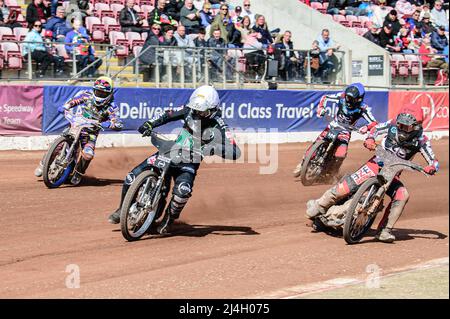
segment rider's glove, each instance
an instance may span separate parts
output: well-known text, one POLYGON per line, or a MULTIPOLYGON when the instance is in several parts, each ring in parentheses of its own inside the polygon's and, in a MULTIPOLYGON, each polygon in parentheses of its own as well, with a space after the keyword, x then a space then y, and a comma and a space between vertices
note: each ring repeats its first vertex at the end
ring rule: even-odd
POLYGON ((376 144, 374 139, 373 138, 369 138, 364 141, 364 147, 365 147, 370 150, 372 151, 375 150, 377 145, 376 144))
POLYGON ((143 134, 141 135, 144 136, 150 136, 153 128, 152 127, 151 123, 147 121, 148 122, 146 122, 138 128, 139 133, 143 134))
POLYGON ((106 129, 109 128, 110 128, 111 124, 111 122, 109 121, 104 121, 106 122, 103 122, 102 121, 101 126, 106 129))
POLYGON ((321 117, 325 115, 327 111, 326 110, 323 106, 321 107, 320 105, 319 108, 317 111, 318 116, 321 117))
POLYGON ((436 167, 433 165, 428 165, 430 166, 426 166, 424 169, 424 172, 430 175, 434 175, 436 172, 436 167))
POLYGON ((368 127, 366 126, 361 126, 363 127, 359 128, 358 132, 361 134, 366 134, 368 131, 368 127))

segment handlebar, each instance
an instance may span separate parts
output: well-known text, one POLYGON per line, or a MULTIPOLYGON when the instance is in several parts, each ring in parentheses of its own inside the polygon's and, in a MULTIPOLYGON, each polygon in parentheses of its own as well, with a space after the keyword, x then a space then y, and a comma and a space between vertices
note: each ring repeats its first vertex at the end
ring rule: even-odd
POLYGON ((357 130, 361 129, 353 125, 341 123, 336 122, 334 118, 328 114, 327 113, 324 117, 326 121, 330 123, 330 124, 334 122, 336 124, 334 125, 344 129, 352 131, 359 131, 357 130))

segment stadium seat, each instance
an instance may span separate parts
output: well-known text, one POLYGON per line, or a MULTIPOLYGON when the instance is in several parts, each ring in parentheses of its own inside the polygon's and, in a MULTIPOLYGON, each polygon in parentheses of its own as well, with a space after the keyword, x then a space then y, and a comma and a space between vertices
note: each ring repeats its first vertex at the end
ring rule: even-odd
POLYGON ((312 2, 311 4, 311 8, 317 10, 323 8, 322 3, 318 2, 312 2))
POLYGON ((144 32, 141 34, 141 38, 144 42, 147 38, 148 36, 148 33, 144 32))
POLYGON ((153 6, 153 7, 155 6, 155 2, 157 1, 154 0, 137 0, 137 4, 141 6, 142 7, 144 5, 153 6))
POLYGON ((143 45, 144 41, 141 39, 141 35, 139 33, 135 32, 126 32, 125 35, 126 38, 129 42, 129 47, 131 48, 137 45, 143 45))
POLYGON ((411 71, 411 75, 417 77, 419 74, 419 65, 420 61, 418 56, 416 55, 407 55, 409 54, 405 55, 405 59, 408 63, 408 67, 411 71))
POLYGON ((67 52, 64 44, 55 44, 55 47, 58 55, 64 58, 65 62, 72 61, 72 57, 69 56, 67 52))
POLYGON ((102 19, 102 23, 105 27, 107 31, 108 35, 111 31, 121 31, 121 26, 118 24, 116 19, 111 17, 103 17, 102 19))
POLYGON ((6 40, 8 41, 15 40, 15 36, 14 35, 11 28, 7 27, 0 27, 0 40, 6 40), (11 39, 12 36, 14 39, 11 39))
POLYGON ((0 44, 3 52, 4 58, 5 56, 4 60, 7 64, 8 69, 15 69, 17 70, 22 69, 22 57, 21 53, 20 48, 16 43, 8 42, 4 42, 0 44))
POLYGON ((112 3, 110 6, 110 7, 114 14, 116 19, 118 19, 120 14, 120 12, 124 7, 124 5, 120 3, 112 3))
POLYGON ((144 4, 145 5, 141 5, 142 12, 143 12, 145 19, 148 19, 149 13, 153 11, 154 9, 154 7, 150 5, 144 4))
POLYGON ((138 56, 141 51, 143 47, 141 46, 137 46, 133 47, 133 54, 135 57, 138 56))
POLYGON ((337 21, 335 22, 346 21, 346 17, 343 15, 337 14, 339 15, 333 15, 333 20, 337 21))
POLYGON ((16 0, 5 0, 5 3, 7 7, 16 6, 18 6, 18 4, 16 0))
POLYGON ((1 50, 1 46, 0 48, 0 69, 1 71, 4 67, 4 60, 3 51, 1 50))
POLYGON ((17 41, 23 41, 24 37, 25 39, 27 32, 28 34, 28 30, 27 28, 17 27, 13 29, 13 32, 15 36, 17 41))
POLYGON ((110 0, 109 3, 112 8, 113 3, 114 4, 120 4, 124 6, 126 1, 124 0, 110 0))

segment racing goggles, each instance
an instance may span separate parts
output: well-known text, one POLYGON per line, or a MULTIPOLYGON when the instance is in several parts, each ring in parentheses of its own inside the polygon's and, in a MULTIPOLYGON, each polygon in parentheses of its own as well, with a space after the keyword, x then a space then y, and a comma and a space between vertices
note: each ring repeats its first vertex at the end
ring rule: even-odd
POLYGON ((200 111, 194 110, 194 114, 199 117, 202 118, 206 118, 210 117, 213 113, 215 111, 210 109, 205 111, 200 111))
POLYGON ((95 89, 94 91, 94 95, 99 98, 106 98, 112 93, 110 92, 99 89, 95 89))
POLYGON ((400 123, 398 121, 396 125, 398 130, 409 133, 415 131, 417 129, 416 125, 400 123))

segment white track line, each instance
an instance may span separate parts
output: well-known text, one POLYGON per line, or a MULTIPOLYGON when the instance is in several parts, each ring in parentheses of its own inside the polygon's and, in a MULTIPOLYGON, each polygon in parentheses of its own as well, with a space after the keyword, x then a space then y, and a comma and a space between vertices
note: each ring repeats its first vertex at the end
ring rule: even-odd
MULTIPOLYGON (((321 282, 295 286, 281 289, 267 294, 249 297, 249 298, 262 299, 293 299, 305 296, 314 293, 322 292, 360 284, 365 283, 369 274, 360 275, 353 278, 337 278, 321 282)), ((449 265, 449 257, 436 259, 423 263, 407 266, 406 267, 390 269, 388 274, 380 276, 379 280, 397 275, 423 269, 429 269, 447 265, 449 265)))

